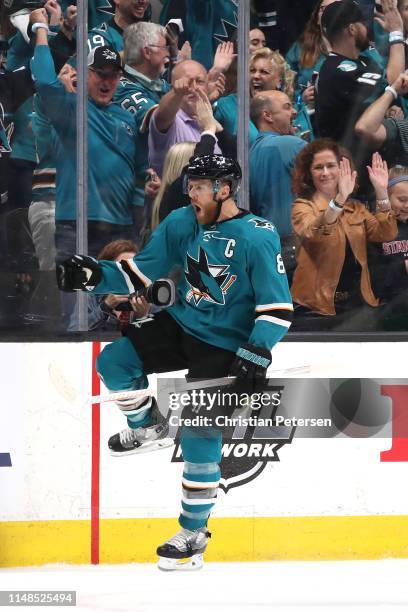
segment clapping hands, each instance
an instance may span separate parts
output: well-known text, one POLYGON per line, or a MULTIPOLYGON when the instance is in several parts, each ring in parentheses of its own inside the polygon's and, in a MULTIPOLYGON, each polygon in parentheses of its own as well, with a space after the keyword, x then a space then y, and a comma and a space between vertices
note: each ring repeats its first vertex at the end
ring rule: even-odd
POLYGON ((340 168, 338 184, 338 194, 335 200, 342 204, 346 202, 350 195, 354 190, 356 183, 357 175, 357 171, 352 171, 350 161, 345 157, 343 157, 340 162, 339 166, 340 168))
POLYGON ((212 107, 208 97, 205 93, 198 89, 196 93, 197 93, 196 111, 196 119, 201 131, 209 131, 213 133, 219 132, 223 130, 222 126, 219 123, 214 117, 212 107))
POLYGON ((385 199, 389 196, 387 195, 388 181, 388 169, 387 162, 383 160, 380 154, 376 152, 372 157, 372 162, 371 166, 367 166, 369 178, 375 190, 377 200, 378 199, 385 199))

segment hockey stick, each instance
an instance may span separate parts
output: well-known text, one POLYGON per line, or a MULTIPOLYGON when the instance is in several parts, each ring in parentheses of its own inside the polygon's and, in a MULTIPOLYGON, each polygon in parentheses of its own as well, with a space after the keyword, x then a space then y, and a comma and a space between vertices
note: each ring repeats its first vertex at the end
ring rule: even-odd
MULTIPOLYGON (((151 389, 147 389, 117 392, 104 395, 94 396, 90 396, 87 400, 89 404, 104 403, 130 399, 140 400, 147 396, 156 395, 156 393, 151 389)), ((232 382, 233 377, 225 377, 220 379, 213 379, 206 381, 197 381, 188 383, 183 379, 176 379, 180 381, 180 385, 184 391, 195 389, 203 389, 209 387, 220 386, 224 386, 232 382)), ((286 368, 269 370, 267 373, 285 375, 306 374, 311 371, 311 365, 305 365, 286 368)))
POLYGON ((124 391, 116 392, 104 395, 92 396, 87 397, 87 403, 94 404, 104 403, 118 401, 122 400, 131 399, 139 400, 146 396, 151 396, 156 394, 147 388, 148 389, 129 391, 128 392, 124 391))

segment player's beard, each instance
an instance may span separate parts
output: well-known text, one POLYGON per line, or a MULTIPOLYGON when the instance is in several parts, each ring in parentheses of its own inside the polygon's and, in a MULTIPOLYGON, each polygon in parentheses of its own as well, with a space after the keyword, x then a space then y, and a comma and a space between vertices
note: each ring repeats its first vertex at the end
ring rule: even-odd
POLYGON ((215 202, 212 204, 206 204, 205 206, 201 206, 197 205, 199 209, 198 211, 196 207, 193 202, 192 204, 193 208, 196 215, 197 221, 200 225, 209 225, 215 222, 214 215, 215 217, 217 204, 215 202))
POLYGON ((361 52, 363 52, 368 49, 370 45, 370 41, 367 35, 363 36, 360 32, 356 38, 356 45, 357 49, 361 52))

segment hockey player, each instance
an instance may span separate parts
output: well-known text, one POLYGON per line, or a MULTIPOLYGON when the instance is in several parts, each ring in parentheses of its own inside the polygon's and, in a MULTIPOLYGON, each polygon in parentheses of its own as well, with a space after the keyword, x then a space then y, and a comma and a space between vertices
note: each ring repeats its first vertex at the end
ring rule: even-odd
MULTIPOLYGON (((184 271, 177 288, 178 302, 138 327, 129 326, 122 337, 106 347, 99 357, 96 368, 110 391, 147 388, 146 374, 186 369, 191 379, 211 379, 232 375, 254 384, 265 377, 271 358, 271 349, 285 334, 290 326, 293 309, 284 267, 281 259, 279 237, 271 223, 237 207, 234 199, 241 179, 241 169, 235 160, 218 155, 191 158, 186 171, 186 187, 192 205, 175 210, 157 227, 146 247, 135 257, 117 264, 73 255, 58 270, 59 286, 65 290, 85 290, 97 293, 126 294, 150 285, 155 280, 166 275, 176 265, 184 271)), ((202 566, 202 555, 208 543, 207 521, 216 499, 220 472, 222 437, 219 430, 208 427, 183 427, 181 438, 184 467, 182 486, 182 508, 179 520, 182 530, 157 549, 161 569, 198 568, 202 566)), ((113 454, 120 455, 152 450, 168 443, 168 425, 159 412, 154 399, 149 397, 138 404, 134 400, 118 403, 127 419, 129 428, 109 438, 109 446, 113 454)))

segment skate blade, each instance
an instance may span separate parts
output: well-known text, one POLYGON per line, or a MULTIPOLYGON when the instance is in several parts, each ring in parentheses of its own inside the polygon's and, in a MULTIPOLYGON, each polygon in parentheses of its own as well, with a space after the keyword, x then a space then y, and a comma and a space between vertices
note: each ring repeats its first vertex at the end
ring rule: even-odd
POLYGON ((196 571, 202 568, 204 563, 203 558, 203 554, 196 554, 191 557, 182 559, 173 559, 164 557, 160 557, 157 566, 162 571, 196 571))
POLYGON ((136 454, 141 454, 163 449, 174 445, 174 439, 170 438, 163 438, 163 439, 144 444, 140 447, 129 450, 130 451, 117 452, 110 450, 110 454, 114 457, 119 457, 131 455, 136 454))

